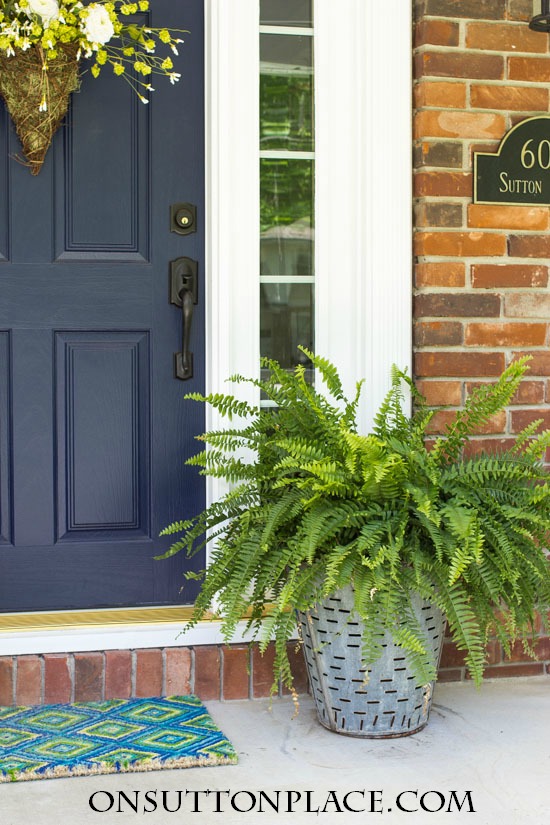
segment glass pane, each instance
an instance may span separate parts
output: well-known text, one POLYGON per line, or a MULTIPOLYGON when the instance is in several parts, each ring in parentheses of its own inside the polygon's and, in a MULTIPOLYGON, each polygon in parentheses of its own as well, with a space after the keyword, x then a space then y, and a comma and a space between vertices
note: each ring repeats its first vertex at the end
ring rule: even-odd
POLYGON ((304 151, 313 151, 313 98, 312 47, 311 38, 273 35, 262 35, 260 39, 261 72, 260 83, 260 149, 280 149, 304 151))
POLYGON ((260 5, 260 21, 262 25, 298 26, 305 27, 311 27, 313 22, 312 9, 312 0, 261 0, 260 5))
POLYGON ((314 288, 312 284, 263 284, 261 286, 261 355, 276 359, 286 368, 294 368, 299 362, 307 367, 310 363, 303 353, 297 349, 300 344, 312 350, 314 346, 313 335, 313 294, 314 288))
POLYGON ((261 265, 260 274, 264 276, 280 276, 313 275, 314 205, 313 176, 314 162, 310 161, 286 159, 282 160, 261 159, 260 164, 261 194, 260 210, 261 214, 261 265))

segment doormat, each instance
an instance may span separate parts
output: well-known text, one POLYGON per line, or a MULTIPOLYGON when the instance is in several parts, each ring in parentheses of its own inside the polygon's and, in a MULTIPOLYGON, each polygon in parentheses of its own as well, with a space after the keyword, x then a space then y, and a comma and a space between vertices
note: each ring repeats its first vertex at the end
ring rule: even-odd
POLYGON ((237 755, 232 745, 216 725, 199 699, 194 696, 174 696, 166 698, 151 698, 24 707, 0 707, 0 782, 34 780, 49 778, 233 764, 237 763, 237 755))

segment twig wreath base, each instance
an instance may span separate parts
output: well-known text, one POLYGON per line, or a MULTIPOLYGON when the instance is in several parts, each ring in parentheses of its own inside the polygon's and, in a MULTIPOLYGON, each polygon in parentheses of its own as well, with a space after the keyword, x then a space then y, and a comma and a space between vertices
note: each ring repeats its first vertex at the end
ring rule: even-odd
POLYGON ((39 173, 54 135, 67 113, 71 93, 79 87, 79 65, 76 57, 79 44, 68 44, 59 50, 56 58, 45 61, 42 49, 38 44, 8 57, 0 53, 0 93, 6 104, 22 146, 23 151, 32 175, 39 173), (46 107, 41 104, 45 97, 46 107))

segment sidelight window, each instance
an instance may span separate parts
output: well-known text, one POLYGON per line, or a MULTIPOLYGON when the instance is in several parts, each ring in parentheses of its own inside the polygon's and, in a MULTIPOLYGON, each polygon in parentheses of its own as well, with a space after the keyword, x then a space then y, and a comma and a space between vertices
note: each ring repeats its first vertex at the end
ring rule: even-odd
POLYGON ((315 270, 314 240, 315 226, 315 168, 313 0, 260 0, 260 347, 261 355, 276 358, 284 367, 291 368, 302 362, 307 368, 307 358, 298 349, 298 345, 314 348, 314 292, 315 270))

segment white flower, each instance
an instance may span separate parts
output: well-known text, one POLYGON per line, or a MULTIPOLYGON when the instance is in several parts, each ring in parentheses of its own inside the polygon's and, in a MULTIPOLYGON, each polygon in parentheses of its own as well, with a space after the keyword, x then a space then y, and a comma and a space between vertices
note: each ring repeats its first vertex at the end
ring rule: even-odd
POLYGON ((43 25, 46 26, 53 20, 57 19, 59 16, 59 8, 57 0, 27 0, 28 8, 31 13, 41 17, 43 25))
POLYGON ((103 6, 97 3, 92 3, 86 7, 87 14, 85 19, 81 26, 87 40, 92 43, 103 44, 108 42, 114 34, 114 28, 108 12, 103 6))

